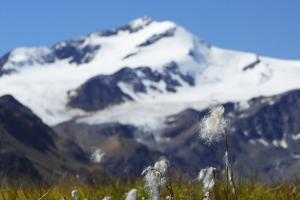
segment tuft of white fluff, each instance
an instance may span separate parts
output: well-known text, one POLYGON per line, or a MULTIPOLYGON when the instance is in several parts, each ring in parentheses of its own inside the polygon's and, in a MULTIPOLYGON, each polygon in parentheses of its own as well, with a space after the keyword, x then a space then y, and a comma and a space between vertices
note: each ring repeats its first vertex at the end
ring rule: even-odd
POLYGON ((111 200, 113 199, 109 196, 105 196, 102 200, 111 200))
POLYGON ((155 163, 153 167, 151 166, 150 166, 143 170, 142 175, 146 176, 145 177, 145 183, 146 181, 145 187, 149 190, 151 197, 152 200, 159 200, 160 198, 160 188, 165 185, 166 185, 168 179, 169 161, 165 159, 161 159, 155 163))
POLYGON ((160 198, 160 192, 161 180, 161 176, 160 172, 153 167, 149 166, 151 167, 147 167, 142 173, 145 177, 145 187, 149 190, 151 197, 152 200, 159 200, 160 198))
POLYGON ((170 195, 168 195, 168 197, 167 195, 165 199, 168 200, 174 200, 174 198, 170 195))
POLYGON ((131 189, 126 195, 126 196, 125 200, 138 200, 138 196, 137 189, 131 189))
POLYGON ((96 148, 91 155, 90 159, 91 159, 92 162, 97 163, 101 163, 103 160, 105 156, 105 152, 99 148, 96 148))
POLYGON ((169 166, 169 161, 165 159, 162 159, 160 160, 156 162, 155 161, 154 168, 160 172, 161 178, 161 185, 165 185, 166 184, 168 180, 169 166))
POLYGON ((218 106, 210 110, 209 114, 202 119, 200 123, 200 138, 204 140, 206 143, 210 144, 214 142, 215 141, 219 141, 223 136, 225 132, 226 127, 228 123, 224 116, 224 107, 222 106, 218 106))
POLYGON ((205 192, 209 192, 213 188, 215 184, 214 173, 216 169, 217 168, 212 167, 209 167, 201 169, 198 175, 197 179, 198 181, 202 181, 203 185, 203 191, 205 192))
POLYGON ((71 197, 75 200, 79 200, 78 191, 79 190, 72 190, 71 193, 71 197))

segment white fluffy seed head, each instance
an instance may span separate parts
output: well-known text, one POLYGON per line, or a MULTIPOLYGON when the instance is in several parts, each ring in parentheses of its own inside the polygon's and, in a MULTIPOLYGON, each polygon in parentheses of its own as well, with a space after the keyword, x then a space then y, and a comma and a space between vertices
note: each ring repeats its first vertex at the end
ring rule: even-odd
POLYGON ((224 107, 222 106, 218 106, 210 110, 209 114, 202 119, 200 123, 200 138, 204 140, 206 143, 210 144, 216 141, 219 141, 223 136, 225 132, 226 127, 228 123, 228 122, 224 117, 224 107))
POLYGON ((96 148, 91 155, 90 159, 91 159, 92 162, 97 163, 101 163, 103 160, 105 156, 105 152, 99 148, 96 148))
POLYGON ((161 159, 155 163, 153 167, 151 166, 150 166, 143 170, 142 175, 144 175, 146 184, 145 185, 148 189, 152 198, 152 200, 156 200, 160 199, 160 188, 165 185, 167 184, 168 178, 169 165, 169 161, 165 159, 161 159))
POLYGON ((201 169, 198 175, 197 180, 202 182, 203 184, 203 191, 205 192, 209 192, 214 187, 215 183, 214 175, 216 168, 212 167, 206 167, 208 168, 201 169))
POLYGON ((78 194, 78 190, 72 190, 71 192, 71 196, 74 200, 78 200, 79 198, 78 194))
POLYGON ((162 159, 160 160, 156 162, 155 161, 154 168, 157 170, 161 173, 162 178, 163 178, 167 179, 169 168, 169 161, 165 159, 162 159))
POLYGON ((106 196, 102 199, 105 200, 111 200, 113 199, 109 196, 106 196))
POLYGON ((126 196, 125 200, 138 200, 138 194, 136 189, 131 189, 126 195, 126 196))
POLYGON ((170 195, 168 195, 168 197, 167 195, 165 199, 168 200, 174 200, 174 198, 170 195))
POLYGON ((161 176, 160 172, 153 167, 147 167, 143 172, 142 174, 145 175, 145 187, 149 190, 152 200, 159 200, 160 198, 160 192, 161 180, 161 176))

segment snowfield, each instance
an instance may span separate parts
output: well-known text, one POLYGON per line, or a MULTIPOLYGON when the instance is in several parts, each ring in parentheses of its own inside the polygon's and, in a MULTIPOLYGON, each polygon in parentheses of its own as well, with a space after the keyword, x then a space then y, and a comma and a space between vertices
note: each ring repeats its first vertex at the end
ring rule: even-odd
MULTIPOLYGON (((160 22, 152 21, 148 18, 141 18, 129 23, 130 30, 122 29, 109 36, 94 33, 82 38, 83 42, 79 44, 78 48, 82 48, 87 45, 92 46, 99 45, 100 47, 93 56, 90 62, 77 64, 71 63, 69 59, 57 59, 52 62, 46 62, 44 58, 52 54, 52 48, 19 48, 12 51, 2 68, 4 70, 16 70, 16 73, 5 74, 0 77, 0 95, 11 94, 21 102, 29 107, 49 125, 54 125, 79 116, 78 121, 93 124, 115 121, 154 128, 161 127, 166 116, 176 113, 188 107, 203 109, 214 104, 232 101, 241 102, 246 105, 247 100, 260 96, 268 96, 281 93, 293 89, 300 88, 300 61, 291 61, 262 57, 253 53, 247 53, 222 49, 208 44, 180 26, 168 21, 160 22), (110 107, 100 111, 86 112, 66 106, 68 99, 68 92, 77 88, 90 78, 100 74, 111 74, 126 66, 132 68, 147 66, 158 71, 162 71, 163 66, 171 62, 176 62, 182 72, 192 75, 195 80, 195 86, 191 86, 178 79, 182 86, 175 93, 166 91, 162 82, 156 85, 162 92, 149 92, 145 94, 136 93, 125 84, 118 84, 122 91, 132 97, 134 101, 110 107)), ((65 45, 67 41, 60 44, 65 45)))

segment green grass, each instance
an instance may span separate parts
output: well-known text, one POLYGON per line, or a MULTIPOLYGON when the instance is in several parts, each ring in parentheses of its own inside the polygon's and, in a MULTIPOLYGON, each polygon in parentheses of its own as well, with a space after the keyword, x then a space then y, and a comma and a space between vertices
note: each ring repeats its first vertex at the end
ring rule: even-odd
MULTIPOLYGON (((143 197, 149 199, 148 192, 144 189, 142 179, 134 183, 115 181, 113 183, 102 185, 91 185, 82 183, 73 178, 74 179, 64 180, 52 186, 42 185, 24 185, 20 184, 16 186, 2 186, 0 189, 0 200, 37 200, 44 196, 42 200, 60 200, 64 197, 67 199, 72 199, 70 194, 73 189, 77 189, 79 192, 80 200, 100 200, 107 195, 117 200, 125 199, 125 193, 129 191, 132 187, 138 189, 139 200, 143 197)), ((272 187, 254 182, 242 181, 237 183, 238 199, 241 200, 300 200, 300 184, 297 185, 288 183, 272 187)), ((192 184, 184 182, 178 179, 174 181, 173 185, 174 195, 176 200, 201 200, 203 196, 200 183, 192 184)), ((212 193, 212 200, 225 200, 225 186, 224 182, 218 182, 215 187, 212 193)), ((161 199, 164 199, 168 195, 167 190, 163 190, 161 199)), ((230 199, 234 200, 234 197, 230 195, 230 199)))

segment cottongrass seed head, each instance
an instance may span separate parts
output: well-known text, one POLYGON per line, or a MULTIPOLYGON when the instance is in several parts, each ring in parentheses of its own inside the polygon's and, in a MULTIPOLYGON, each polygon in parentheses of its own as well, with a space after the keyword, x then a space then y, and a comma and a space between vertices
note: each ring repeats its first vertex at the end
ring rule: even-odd
POLYGON ((112 197, 108 196, 106 196, 101 200, 112 200, 112 197))
POLYGON ((138 200, 138 194, 137 189, 131 189, 126 195, 126 196, 125 200, 138 200))
POLYGON ((105 156, 105 152, 99 148, 95 148, 90 157, 91 161, 95 163, 101 163, 103 160, 105 156))
POLYGON ((224 114, 224 107, 222 106, 218 106, 213 108, 209 111, 209 114, 202 119, 200 123, 200 138, 206 142, 207 144, 211 144, 220 140, 223 136, 225 132, 226 126, 228 125, 228 121, 225 119, 224 114))
POLYGON ((169 166, 169 161, 163 158, 163 159, 160 160, 156 162, 155 161, 154 168, 160 172, 161 180, 161 185, 165 185, 166 184, 168 180, 169 166))
POLYGON ((151 167, 147 167, 142 173, 143 176, 144 174, 145 180, 145 186, 149 191, 152 200, 158 200, 160 199, 160 195, 161 179, 161 173, 153 167, 149 166, 151 167))
POLYGON ((78 200, 79 199, 78 190, 72 190, 71 192, 71 196, 74 200, 78 200))
POLYGON ((214 174, 216 170, 216 168, 212 167, 209 167, 201 169, 198 175, 197 180, 202 182, 203 184, 203 191, 206 192, 210 192, 213 187, 214 187, 215 183, 215 179, 214 174))
POLYGON ((145 186, 149 191, 152 200, 159 200, 160 198, 160 188, 166 184, 168 180, 169 161, 165 159, 161 159, 155 163, 153 167, 151 166, 150 166, 143 170, 142 175, 144 176, 145 180, 145 186))

